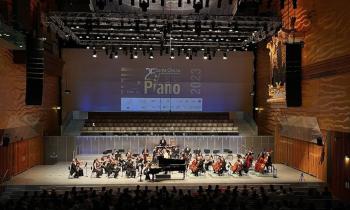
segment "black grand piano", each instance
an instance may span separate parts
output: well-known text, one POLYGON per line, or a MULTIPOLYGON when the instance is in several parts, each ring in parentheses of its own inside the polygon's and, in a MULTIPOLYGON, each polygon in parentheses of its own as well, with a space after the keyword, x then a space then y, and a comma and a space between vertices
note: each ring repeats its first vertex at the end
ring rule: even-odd
MULTIPOLYGON (((183 173, 183 179, 185 179, 186 165, 185 160, 177 159, 166 159, 162 156, 158 156, 158 166, 156 167, 151 167, 149 170, 149 174, 152 175, 152 181, 154 181, 154 179, 155 175, 161 172, 178 171, 182 173, 183 173)), ((168 178, 170 178, 170 175, 168 175, 168 178)))

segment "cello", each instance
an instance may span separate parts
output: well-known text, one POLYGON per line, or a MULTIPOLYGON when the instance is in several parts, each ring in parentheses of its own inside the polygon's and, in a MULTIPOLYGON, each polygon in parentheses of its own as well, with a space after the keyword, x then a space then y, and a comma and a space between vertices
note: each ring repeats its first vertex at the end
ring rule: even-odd
POLYGON ((212 164, 213 171, 216 173, 219 173, 222 168, 223 162, 220 157, 214 164, 212 164))
POLYGON ((230 168, 233 173, 239 173, 241 176, 242 164, 242 163, 240 159, 237 159, 237 160, 233 165, 232 164, 230 168))
POLYGON ((194 159, 189 166, 189 170, 190 169, 192 173, 197 173, 198 171, 198 163, 197 159, 194 159))
POLYGON ((263 152, 261 156, 258 159, 255 165, 255 171, 261 173, 265 172, 264 171, 265 166, 268 161, 270 154, 272 151, 270 152, 263 152))

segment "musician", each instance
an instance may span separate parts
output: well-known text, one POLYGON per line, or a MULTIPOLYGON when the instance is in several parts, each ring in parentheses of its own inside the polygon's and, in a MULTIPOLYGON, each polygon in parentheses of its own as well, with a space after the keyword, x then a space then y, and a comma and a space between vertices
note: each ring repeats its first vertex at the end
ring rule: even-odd
POLYGON ((131 158, 126 162, 126 174, 128 178, 132 177, 135 178, 136 176, 136 167, 135 169, 134 164, 131 158))
POLYGON ((151 162, 147 162, 143 171, 143 173, 145 176, 145 180, 150 180, 150 175, 149 175, 151 167, 152 166, 151 162))
POLYGON ((163 146, 164 148, 167 144, 166 141, 164 137, 163 136, 159 143, 159 146, 163 146))
POLYGON ((75 161, 76 168, 76 172, 78 173, 75 173, 79 175, 77 176, 84 176, 83 171, 82 164, 83 166, 83 161, 79 160, 76 158, 75 157, 74 163, 75 161))
POLYGON ((214 162, 214 160, 213 155, 210 155, 209 158, 204 161, 205 170, 209 171, 207 170, 209 170, 209 166, 211 166, 214 162))
POLYGON ((148 155, 149 157, 149 152, 147 148, 145 147, 142 151, 142 153, 144 164, 146 164, 147 160, 148 155))
POLYGON ((166 149, 163 150, 163 155, 165 159, 169 159, 170 157, 169 151, 166 149))
POLYGON ((77 172, 77 167, 76 166, 75 159, 72 159, 72 161, 70 167, 70 176, 73 176, 75 178, 79 178, 79 176, 77 172))
POLYGON ((103 174, 103 170, 101 166, 102 166, 98 159, 96 158, 93 162, 93 168, 92 172, 96 172, 96 177, 99 178, 101 178, 99 177, 103 174))

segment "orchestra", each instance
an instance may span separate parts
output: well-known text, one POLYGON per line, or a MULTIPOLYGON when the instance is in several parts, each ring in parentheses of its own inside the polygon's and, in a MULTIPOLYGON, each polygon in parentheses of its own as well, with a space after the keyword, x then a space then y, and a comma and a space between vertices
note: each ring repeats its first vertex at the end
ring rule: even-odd
MULTIPOLYGON (((244 174, 248 175, 250 170, 260 173, 269 173, 272 167, 271 152, 264 151, 259 154, 255 162, 254 161, 254 154, 251 150, 247 151, 245 155, 237 154, 237 159, 233 162, 227 162, 223 154, 215 159, 213 155, 208 155, 204 156, 199 150, 194 150, 193 155, 191 152, 191 148, 187 145, 180 153, 180 148, 175 145, 168 145, 163 137, 158 144, 154 148, 151 156, 146 144, 140 154, 133 154, 131 150, 129 150, 124 154, 120 154, 117 150, 111 154, 106 154, 99 158, 94 159, 91 169, 92 174, 95 174, 95 178, 100 178, 104 173, 108 177, 118 178, 120 173, 128 178, 133 178, 145 176, 145 180, 154 180, 150 176, 153 169, 159 169, 158 161, 162 159, 163 161, 182 160, 184 164, 184 170, 188 171, 195 176, 203 175, 207 172, 213 173, 219 176, 234 174, 241 176, 244 174)), ((84 162, 75 158, 71 161, 70 172, 70 176, 76 178, 83 176, 83 170, 82 166, 84 162)), ((165 169, 163 173, 167 174, 168 173, 165 169)))

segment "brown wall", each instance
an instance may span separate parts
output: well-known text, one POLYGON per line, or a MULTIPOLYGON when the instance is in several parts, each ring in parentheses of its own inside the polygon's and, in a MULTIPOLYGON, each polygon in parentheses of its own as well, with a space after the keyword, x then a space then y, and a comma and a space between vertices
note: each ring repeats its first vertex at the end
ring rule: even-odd
POLYGON ((0 174, 2 177, 7 169, 8 171, 7 177, 15 175, 20 173, 36 165, 43 163, 43 137, 34 137, 34 138, 18 141, 10 144, 6 147, 0 147, 0 174))
POLYGON ((331 137, 331 151, 330 149, 331 157, 331 162, 329 166, 332 172, 332 176, 329 179, 329 183, 332 187, 333 192, 342 199, 350 199, 350 189, 345 189, 345 181, 350 182, 350 161, 345 161, 345 155, 350 156, 350 133, 332 132, 331 137))
POLYGON ((266 48, 266 43, 261 43, 257 50, 257 77, 256 106, 264 108, 264 110, 256 114, 256 121, 258 125, 260 134, 270 134, 275 136, 275 162, 282 162, 313 175, 325 181, 328 180, 333 192, 340 197, 348 196, 349 191, 344 189, 344 181, 349 178, 349 169, 344 164, 345 146, 349 148, 350 116, 350 40, 346 37, 350 37, 350 14, 348 10, 350 2, 346 0, 341 0, 330 3, 326 0, 298 0, 298 9, 293 11, 290 0, 285 2, 285 9, 281 11, 285 27, 288 28, 290 17, 295 14, 297 18, 296 27, 299 32, 298 36, 302 38, 305 43, 302 53, 302 106, 294 108, 279 108, 267 103, 268 95, 268 85, 271 80, 271 70, 269 52, 266 48), (340 141, 333 138, 324 138, 326 144, 331 145, 331 148, 325 147, 325 163, 319 164, 322 152, 322 147, 306 142, 295 139, 284 138, 279 135, 278 117, 282 117, 286 115, 297 115, 317 117, 321 130, 325 133, 337 133, 341 136, 347 136, 340 141), (327 162, 327 149, 331 151, 329 155, 331 162, 327 162), (330 167, 330 176, 327 180, 327 167, 330 167))
POLYGON ((275 152, 274 161, 279 163, 283 163, 289 166, 300 170, 304 172, 312 175, 324 181, 328 180, 327 179, 327 144, 323 147, 313 143, 301 140, 284 137, 279 135, 279 130, 278 125, 275 132, 275 152))
MULTIPOLYGON (((33 135, 44 135, 42 134, 51 135, 49 134, 55 135, 59 134, 59 130, 56 111, 51 108, 59 104, 59 77, 50 75, 45 73, 44 78, 43 105, 39 106, 29 106, 25 105, 26 81, 26 69, 24 63, 23 65, 13 64, 12 52, 9 48, 5 47, 5 44, 0 42, 0 96, 1 100, 0 105, 0 129, 24 128, 25 129, 33 135)), ((16 140, 27 137, 18 135, 16 140)))

